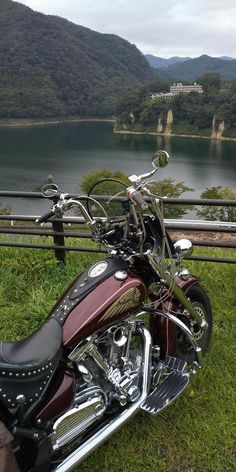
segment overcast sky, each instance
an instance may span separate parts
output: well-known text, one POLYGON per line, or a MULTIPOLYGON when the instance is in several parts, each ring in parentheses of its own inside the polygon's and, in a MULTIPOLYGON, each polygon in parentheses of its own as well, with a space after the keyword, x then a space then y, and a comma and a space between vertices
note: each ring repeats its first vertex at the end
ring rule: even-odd
POLYGON ((48 14, 58 15, 76 23, 100 32, 116 34, 135 44, 145 54, 149 53, 160 57, 183 56, 197 57, 203 54, 214 56, 227 56, 236 57, 236 0, 21 0, 19 1, 35 10, 48 14))

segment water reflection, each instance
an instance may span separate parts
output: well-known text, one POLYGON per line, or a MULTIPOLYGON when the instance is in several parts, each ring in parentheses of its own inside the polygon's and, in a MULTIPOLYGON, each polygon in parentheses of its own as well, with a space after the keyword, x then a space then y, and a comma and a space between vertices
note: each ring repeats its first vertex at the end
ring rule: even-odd
MULTIPOLYGON (((169 165, 157 174, 158 179, 173 177, 177 181, 183 181, 188 186, 194 188, 194 192, 188 195, 199 196, 202 190, 209 186, 225 185, 235 189, 236 185, 236 142, 225 141, 221 142, 202 139, 155 136, 113 134, 111 123, 88 123, 71 123, 46 126, 36 126, 28 128, 0 129, 0 189, 30 191, 37 189, 47 178, 49 174, 53 174, 59 186, 69 192, 75 192, 78 187, 83 175, 91 171, 105 167, 111 170, 121 170, 127 174, 147 172, 151 167, 151 159, 154 152, 158 149, 166 149, 171 158, 169 165)), ((18 202, 13 207, 26 210, 24 201, 18 202)), ((34 201, 28 204, 28 214, 38 204, 34 201)))

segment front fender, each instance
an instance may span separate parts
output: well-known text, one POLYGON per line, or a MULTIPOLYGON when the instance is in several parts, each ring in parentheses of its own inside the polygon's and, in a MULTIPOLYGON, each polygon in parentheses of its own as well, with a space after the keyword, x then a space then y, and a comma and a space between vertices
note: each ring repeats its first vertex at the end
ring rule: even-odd
MULTIPOLYGON (((161 359, 164 359, 168 355, 174 355, 176 348, 176 325, 171 321, 159 315, 150 315, 150 330, 153 341, 153 345, 158 345, 160 348, 161 359)), ((165 286, 161 286, 157 293, 149 296, 154 304, 155 309, 166 312, 178 312, 183 309, 179 301, 170 290, 165 286)), ((175 277, 175 280, 181 290, 186 294, 189 289, 198 282, 198 278, 194 276, 189 276, 185 281, 179 277, 175 277)))

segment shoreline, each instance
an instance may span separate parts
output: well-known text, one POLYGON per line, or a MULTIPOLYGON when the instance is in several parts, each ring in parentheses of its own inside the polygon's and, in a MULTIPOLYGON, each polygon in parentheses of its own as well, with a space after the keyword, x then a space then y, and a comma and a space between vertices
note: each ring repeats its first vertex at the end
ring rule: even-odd
POLYGON ((213 138, 210 136, 186 134, 182 134, 172 133, 168 134, 164 133, 152 132, 138 131, 118 130, 113 129, 115 130, 112 131, 116 134, 125 134, 144 135, 159 136, 168 137, 168 138, 173 136, 173 137, 194 138, 206 139, 216 141, 236 141, 236 138, 225 137, 223 136, 219 138, 213 138))
POLYGON ((0 122, 0 128, 15 128, 37 126, 47 125, 54 124, 52 125, 57 124, 84 122, 115 122, 115 118, 84 118, 79 118, 58 119, 46 120, 40 120, 32 121, 25 119, 25 121, 20 119, 15 121, 10 122, 0 122))
MULTIPOLYGON (((50 125, 71 123, 84 122, 107 122, 114 123, 116 122, 115 118, 83 117, 76 118, 69 118, 37 120, 33 121, 29 119, 20 119, 15 121, 3 122, 0 121, 0 128, 19 128, 37 126, 50 125)), ((113 127, 113 133, 117 134, 144 135, 170 137, 195 138, 206 139, 214 141, 236 141, 236 138, 233 138, 222 136, 219 138, 215 138, 210 136, 202 135, 187 134, 169 133, 165 133, 146 131, 137 131, 121 130, 117 130, 113 127)))

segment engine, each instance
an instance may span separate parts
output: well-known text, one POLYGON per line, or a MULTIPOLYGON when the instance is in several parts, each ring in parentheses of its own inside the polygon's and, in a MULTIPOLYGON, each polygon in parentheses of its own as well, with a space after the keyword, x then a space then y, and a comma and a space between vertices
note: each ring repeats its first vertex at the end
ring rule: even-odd
POLYGON ((99 420, 104 416, 105 412, 112 411, 113 414, 117 413, 129 403, 135 402, 141 394, 140 388, 142 369, 142 348, 139 336, 136 335, 136 322, 129 321, 114 326, 96 335, 90 337, 78 344, 70 354, 69 359, 75 367, 77 380, 76 391, 72 407, 54 423, 51 438, 53 449, 56 450, 70 442, 84 433, 91 424, 99 420))

